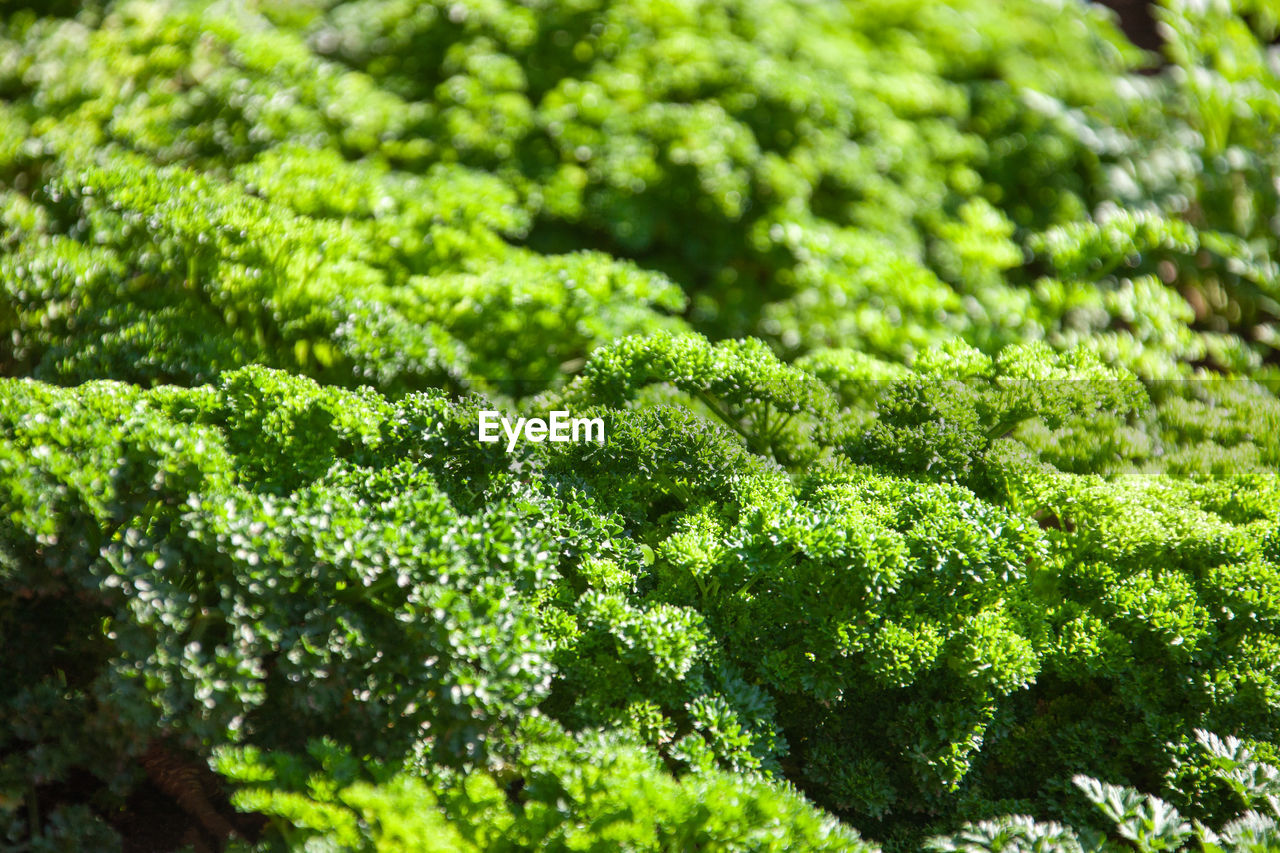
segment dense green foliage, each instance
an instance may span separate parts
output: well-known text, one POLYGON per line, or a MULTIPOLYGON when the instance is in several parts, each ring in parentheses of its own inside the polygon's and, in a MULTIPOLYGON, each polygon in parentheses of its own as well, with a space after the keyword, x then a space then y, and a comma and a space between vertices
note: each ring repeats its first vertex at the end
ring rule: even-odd
MULTIPOLYGON (((1200 775, 1219 784, 1243 811, 1242 815, 1216 831, 1199 821, 1186 821, 1176 808, 1158 797, 1079 775, 1072 781, 1105 818, 1114 838, 1091 829, 1077 830, 1052 822, 1038 822, 1023 815, 970 825, 951 836, 931 840, 926 849, 939 852, 964 851, 971 853, 994 853, 998 851, 1066 851, 1074 853, 1138 850, 1142 853, 1181 849, 1192 844, 1207 853, 1248 853, 1274 850, 1280 846, 1280 768, 1257 760, 1237 738, 1222 739, 1202 731, 1195 732, 1204 759, 1200 775)), ((1171 789, 1186 794, 1175 775, 1169 779, 1171 789)))
POLYGON ((1267 0, 1161 0, 1163 59, 1133 49, 1101 8, 1069 1, 711 0, 120 2, 4 10, 0 32, 0 685, 0 843, 4 849, 477 850, 1068 850, 1280 850, 1280 373, 1279 11, 1267 0), (481 444, 481 409, 526 414, 560 408, 606 420, 605 444, 481 444), (132 832, 162 801, 190 830, 143 843, 132 832), (233 822, 207 781, 213 776, 255 824, 233 822), (174 781, 155 768, 186 760, 214 770, 174 781))

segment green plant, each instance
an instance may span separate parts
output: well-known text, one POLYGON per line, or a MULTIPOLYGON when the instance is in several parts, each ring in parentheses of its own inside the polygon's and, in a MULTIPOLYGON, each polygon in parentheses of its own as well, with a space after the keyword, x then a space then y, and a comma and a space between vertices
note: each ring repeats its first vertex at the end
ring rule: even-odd
POLYGON ((1130 47, 1101 8, 1077 3, 742 0, 116 2, 0 14, 0 648, 0 843, 7 849, 602 849, 860 849, 872 837, 892 850, 938 849, 1262 849, 1275 843, 1269 815, 1280 720, 1280 408, 1276 388, 1276 14, 1265 2, 1160 2, 1165 64, 1130 47), (480 411, 600 417, 605 442, 478 442, 480 411))

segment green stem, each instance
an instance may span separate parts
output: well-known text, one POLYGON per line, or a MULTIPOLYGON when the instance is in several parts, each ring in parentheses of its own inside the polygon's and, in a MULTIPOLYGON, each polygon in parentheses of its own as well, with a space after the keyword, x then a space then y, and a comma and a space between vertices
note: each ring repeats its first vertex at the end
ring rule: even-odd
POLYGON ((35 785, 31 783, 28 788, 27 798, 29 831, 29 838, 34 841, 38 836, 42 834, 40 830, 40 814, 35 785))
POLYGON ((769 436, 769 440, 770 446, 774 446, 784 430, 794 418, 794 414, 787 414, 776 423, 772 432, 769 436))
POLYGON ((723 422, 744 438, 751 449, 758 454, 764 455, 764 449, 760 447, 755 437, 747 431, 719 405, 717 401, 705 392, 700 389, 694 392, 696 397, 704 403, 723 422))
POLYGON ((1026 417, 1010 417, 1002 420, 986 431, 986 437, 990 440, 1002 437, 1018 426, 1026 417))

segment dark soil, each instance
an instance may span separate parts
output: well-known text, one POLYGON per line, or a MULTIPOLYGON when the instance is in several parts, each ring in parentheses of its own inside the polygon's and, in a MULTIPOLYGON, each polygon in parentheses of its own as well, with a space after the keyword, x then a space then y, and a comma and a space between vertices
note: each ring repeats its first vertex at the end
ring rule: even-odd
POLYGON ((1121 28, 1127 37, 1136 45, 1146 50, 1155 51, 1160 49, 1162 41, 1156 27, 1156 22, 1151 11, 1152 4, 1146 0, 1100 0, 1101 4, 1114 10, 1118 15, 1121 28))

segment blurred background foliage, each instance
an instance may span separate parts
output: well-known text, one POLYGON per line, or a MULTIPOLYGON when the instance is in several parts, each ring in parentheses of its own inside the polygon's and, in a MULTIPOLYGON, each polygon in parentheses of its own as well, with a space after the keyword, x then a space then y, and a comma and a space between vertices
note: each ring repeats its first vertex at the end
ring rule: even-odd
POLYGON ((986 350, 1037 337, 1060 347, 1105 340, 1115 359, 1151 376, 1179 376, 1200 365, 1226 371, 1270 371, 1274 362, 1277 91, 1269 7, 1171 1, 1157 8, 1165 62, 1127 44, 1104 9, 1071 2, 949 3, 686 2, 424 3, 377 0, 288 3, 121 3, 87 7, 71 18, 13 10, 5 20, 0 155, 6 251, 3 372, 65 382, 111 377, 142 383, 199 383, 242 363, 266 363, 339 384, 371 384, 387 392, 518 379, 535 389, 573 371, 592 347, 624 334, 689 327, 714 338, 757 335, 787 357, 839 346, 902 361, 922 347, 958 336, 986 350))

